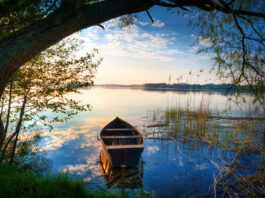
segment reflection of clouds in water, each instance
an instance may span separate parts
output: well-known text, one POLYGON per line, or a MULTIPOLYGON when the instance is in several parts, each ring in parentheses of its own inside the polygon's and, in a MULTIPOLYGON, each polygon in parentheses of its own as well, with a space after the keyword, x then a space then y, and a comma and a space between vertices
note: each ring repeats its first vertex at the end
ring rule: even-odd
POLYGON ((209 168, 209 166, 207 164, 203 163, 204 164, 199 164, 195 165, 195 169, 198 170, 204 170, 209 168))
POLYGON ((56 150, 60 148, 66 143, 70 141, 74 140, 80 137, 81 134, 85 134, 84 142, 81 143, 80 148, 84 148, 86 147, 93 146, 97 147, 100 146, 100 142, 96 140, 96 136, 99 135, 100 130, 107 124, 115 118, 113 117, 107 117, 102 118, 88 118, 84 119, 84 120, 86 124, 85 125, 71 126, 72 127, 65 130, 62 130, 58 128, 52 132, 45 132, 41 134, 43 143, 43 146, 41 146, 41 149, 46 151, 51 150, 56 150))
POLYGON ((91 134, 87 135, 84 136, 87 138, 82 140, 85 142, 81 143, 80 148, 83 148, 81 149, 92 146, 97 147, 101 147, 101 143, 98 141, 96 137, 90 137, 93 135, 91 134))
POLYGON ((73 174, 71 173, 73 173, 81 175, 87 172, 90 166, 89 164, 78 164, 76 165, 67 165, 65 166, 67 167, 63 168, 63 172, 67 173, 66 172, 73 174))
MULTIPOLYGON (((98 122, 94 119, 87 119, 86 125, 78 126, 79 127, 72 126, 72 128, 69 128, 65 130, 56 130, 52 132, 45 132, 40 136, 43 136, 44 146, 42 146, 42 150, 56 150, 60 148, 66 143, 72 140, 79 138, 81 134, 86 134, 86 140, 85 138, 86 143, 82 143, 80 147, 83 148, 87 146, 93 146, 97 144, 96 137, 97 133, 100 129, 101 127, 99 122, 98 122)), ((105 123, 106 125, 106 120, 105 123)))
POLYGON ((48 132, 43 133, 42 136, 44 136, 44 140, 43 138, 44 144, 41 149, 44 150, 56 150, 60 148, 67 142, 77 139, 80 135, 81 134, 87 133, 91 133, 90 135, 94 134, 95 137, 96 133, 97 132, 90 132, 89 129, 78 129, 80 130, 70 128, 70 129, 65 130, 61 131, 48 132))
POLYGON ((182 160, 183 159, 179 159, 179 161, 178 165, 182 167, 184 166, 182 160))
POLYGON ((147 152, 148 155, 153 154, 160 150, 161 149, 157 146, 148 146, 147 148, 148 154, 147 152))
MULTIPOLYGON (((85 117, 82 122, 83 124, 72 122, 68 129, 62 128, 57 128, 52 132, 45 132, 41 134, 42 137, 40 146, 42 150, 46 151, 50 151, 50 157, 54 159, 52 160, 57 163, 57 167, 56 167, 58 171, 68 172, 70 174, 76 174, 82 176, 84 181, 88 182, 95 178, 102 176, 100 168, 97 162, 98 161, 100 152, 102 148, 101 142, 96 139, 103 127, 116 117, 95 118, 91 118, 85 117)), ((139 124, 139 117, 133 116, 120 117, 133 124, 139 124)), ((158 146, 153 146, 152 153, 160 150, 158 146)), ((143 121, 141 119, 140 123, 143 121)))
POLYGON ((74 165, 70 164, 66 165, 65 166, 62 170, 63 172, 67 172, 71 174, 86 175, 85 181, 90 181, 92 177, 93 178, 96 177, 101 176, 101 172, 98 163, 97 164, 99 157, 99 152, 97 152, 93 154, 89 156, 88 155, 86 162, 88 163, 82 164, 78 164, 74 165))

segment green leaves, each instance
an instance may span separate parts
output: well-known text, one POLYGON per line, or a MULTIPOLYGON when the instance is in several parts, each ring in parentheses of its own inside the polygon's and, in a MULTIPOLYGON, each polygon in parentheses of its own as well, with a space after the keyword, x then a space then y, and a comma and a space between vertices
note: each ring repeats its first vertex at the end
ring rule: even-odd
MULTIPOLYGON (((39 130, 40 126, 48 127, 51 131, 53 128, 51 124, 65 122, 81 111, 86 111, 91 110, 91 106, 87 104, 80 104, 78 100, 69 98, 69 93, 80 94, 79 89, 85 87, 94 85, 93 84, 94 75, 103 58, 97 57, 98 51, 97 49, 93 49, 91 53, 87 53, 83 56, 77 55, 82 48, 83 41, 75 39, 65 39, 56 45, 39 54, 17 71, 13 77, 13 97, 14 97, 12 105, 12 122, 14 127, 17 121, 17 117, 21 109, 21 105, 25 96, 27 100, 24 117, 24 130, 27 131, 33 130, 34 128, 39 130)), ((3 108, 8 104, 7 97, 4 95, 3 108)), ((5 94, 8 94, 8 86, 5 92, 5 94)))
POLYGON ((58 0, 20 0, 18 1, 7 0, 3 1, 0 1, 0 39, 8 35, 13 32, 18 30, 26 26, 35 22, 54 10, 54 9, 58 8, 59 4, 60 4, 58 0))
MULTIPOLYGON (((199 52, 215 52, 214 64, 216 69, 216 73, 220 79, 226 82, 232 83, 238 88, 242 85, 248 85, 253 97, 253 103, 258 103, 265 110, 264 82, 265 82, 264 54, 265 44, 265 34, 264 30, 265 28, 264 19, 257 17, 239 14, 235 12, 231 14, 215 11, 210 12, 198 12, 199 16, 197 21, 193 22, 194 28, 198 29, 200 34, 196 41, 200 48, 199 52), (212 45, 206 46, 201 45, 200 38, 211 40, 212 45)), ((252 0, 244 1, 234 0, 228 5, 223 4, 224 1, 217 1, 217 4, 221 2, 225 9, 236 10, 245 10, 259 12, 257 11, 263 12, 260 7, 264 6, 262 1, 252 0)))
POLYGON ((135 14, 131 14, 129 15, 125 15, 120 17, 119 20, 119 27, 121 28, 128 27, 132 26, 137 19, 137 15, 135 14))

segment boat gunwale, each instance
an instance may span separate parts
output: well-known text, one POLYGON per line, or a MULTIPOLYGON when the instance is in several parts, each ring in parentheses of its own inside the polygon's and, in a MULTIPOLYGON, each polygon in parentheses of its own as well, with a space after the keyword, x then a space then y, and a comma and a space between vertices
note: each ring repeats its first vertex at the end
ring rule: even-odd
MULTIPOLYGON (((100 135, 100 140, 103 146, 106 150, 115 149, 127 149, 140 148, 144 148, 144 137, 142 133, 135 127, 129 123, 123 120, 118 117, 117 116, 114 120, 109 123, 101 130, 100 135), (120 121, 125 123, 129 126, 136 132, 140 135, 142 139, 142 143, 141 144, 125 145, 106 145, 102 139, 102 135, 101 135, 103 131, 104 131, 109 128, 106 128, 109 124, 115 120, 115 119, 119 119, 120 121)), ((119 137, 118 135, 117 137, 119 137)))

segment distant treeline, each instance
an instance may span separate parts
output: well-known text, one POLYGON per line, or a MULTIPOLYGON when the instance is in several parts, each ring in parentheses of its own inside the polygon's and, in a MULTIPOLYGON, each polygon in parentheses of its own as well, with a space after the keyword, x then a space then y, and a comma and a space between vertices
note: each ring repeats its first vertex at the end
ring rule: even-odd
POLYGON ((153 90, 159 90, 164 91, 168 90, 177 91, 211 91, 232 92, 236 91, 245 92, 249 92, 250 90, 248 85, 243 85, 239 87, 233 86, 233 84, 191 84, 181 83, 177 84, 157 83, 145 83, 147 84, 137 85, 127 85, 111 84, 97 85, 95 86, 114 88, 132 88, 136 89, 153 90))
POLYGON ((187 83, 175 84, 157 83, 149 83, 143 85, 143 88, 148 89, 167 89, 171 90, 188 91, 240 91, 247 92, 249 91, 249 87, 246 85, 238 87, 234 86, 231 84, 185 84, 187 83))

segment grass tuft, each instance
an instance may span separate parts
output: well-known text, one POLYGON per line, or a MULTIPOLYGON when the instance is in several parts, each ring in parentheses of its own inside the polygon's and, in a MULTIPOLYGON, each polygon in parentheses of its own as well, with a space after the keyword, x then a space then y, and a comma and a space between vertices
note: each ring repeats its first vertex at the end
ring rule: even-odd
POLYGON ((36 176, 29 170, 25 170, 13 165, 6 163, 0 163, 0 197, 8 197, 10 198, 15 197, 38 198, 36 197, 51 198, 55 197, 58 198, 73 198, 102 197, 107 197, 111 198, 122 197, 118 194, 108 193, 102 191, 92 192, 86 189, 86 185, 82 180, 78 179, 71 179, 65 174, 61 174, 57 176, 43 177, 36 176))

